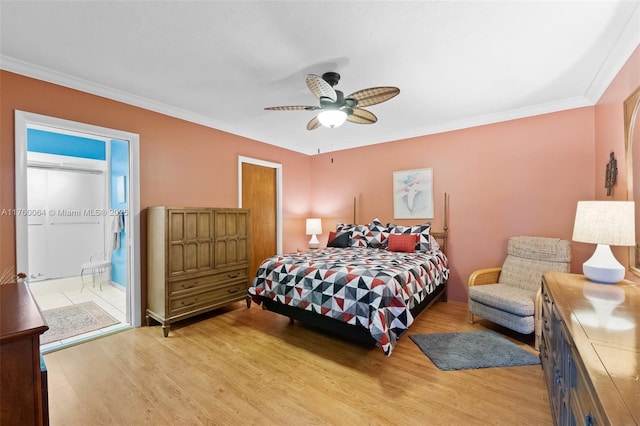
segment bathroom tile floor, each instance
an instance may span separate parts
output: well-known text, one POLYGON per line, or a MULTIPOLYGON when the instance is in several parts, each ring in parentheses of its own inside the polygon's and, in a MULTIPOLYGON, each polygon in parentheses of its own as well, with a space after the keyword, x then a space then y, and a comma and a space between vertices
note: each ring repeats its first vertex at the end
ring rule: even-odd
POLYGON ((41 346, 41 352, 46 353, 71 345, 130 327, 126 313, 126 294, 125 289, 118 285, 108 282, 103 283, 101 290, 98 282, 94 285, 87 278, 83 289, 80 277, 30 282, 29 286, 36 301, 42 311, 89 301, 93 301, 104 310, 121 322, 102 329, 50 343, 41 346))

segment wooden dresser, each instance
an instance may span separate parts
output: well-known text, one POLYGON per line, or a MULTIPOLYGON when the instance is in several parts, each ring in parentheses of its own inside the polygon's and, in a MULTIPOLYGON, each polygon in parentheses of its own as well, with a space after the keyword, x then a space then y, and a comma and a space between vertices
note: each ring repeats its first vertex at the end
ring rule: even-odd
POLYGON ((235 301, 246 299, 249 282, 249 246, 250 215, 248 210, 231 208, 206 208, 150 207, 147 211, 147 325, 153 319, 161 323, 164 336, 168 336, 170 324, 214 309, 235 301))
POLYGON ((553 417, 556 425, 640 425, 640 287, 627 281, 612 285, 592 283, 582 275, 561 273, 544 273, 542 283, 542 336, 540 350, 541 363, 545 374, 553 417))
POLYGON ((39 336, 48 329, 39 309, 25 282, 0 285, 0 425, 48 425, 48 416, 45 409, 48 404, 45 400, 47 394, 41 371, 39 336))

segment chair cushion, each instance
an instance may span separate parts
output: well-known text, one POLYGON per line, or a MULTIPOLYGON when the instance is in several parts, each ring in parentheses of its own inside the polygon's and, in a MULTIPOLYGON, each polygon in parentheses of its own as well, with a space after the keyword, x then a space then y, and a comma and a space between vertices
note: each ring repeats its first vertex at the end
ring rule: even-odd
POLYGON ((555 238, 521 236, 510 238, 508 244, 508 254, 502 267, 498 283, 508 285, 536 292, 540 285, 542 273, 549 271, 570 272, 571 249, 569 241, 555 238))
POLYGON ((569 241, 556 238, 523 236, 516 236, 509 239, 508 243, 507 254, 528 259, 555 262, 571 262, 571 247, 569 241))
MULTIPOLYGON (((469 288, 469 300, 478 302, 484 305, 521 317, 534 315, 534 305, 536 290, 532 291, 509 285, 496 283, 498 284, 492 284, 473 286, 469 288)), ((478 314, 484 317, 481 313, 478 314)))
POLYGON ((535 322, 533 316, 523 316, 514 315, 504 311, 498 310, 469 299, 469 310, 473 313, 487 320, 523 334, 532 334, 535 330, 535 322))

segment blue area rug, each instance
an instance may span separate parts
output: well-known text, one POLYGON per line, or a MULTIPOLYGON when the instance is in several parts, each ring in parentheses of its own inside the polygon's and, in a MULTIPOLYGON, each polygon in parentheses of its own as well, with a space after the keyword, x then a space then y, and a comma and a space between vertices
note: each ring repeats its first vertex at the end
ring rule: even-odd
POLYGON ((438 368, 446 371, 484 368, 535 365, 540 364, 539 357, 525 350, 493 331, 480 331, 478 332, 466 332, 423 334, 410 335, 409 337, 438 368))

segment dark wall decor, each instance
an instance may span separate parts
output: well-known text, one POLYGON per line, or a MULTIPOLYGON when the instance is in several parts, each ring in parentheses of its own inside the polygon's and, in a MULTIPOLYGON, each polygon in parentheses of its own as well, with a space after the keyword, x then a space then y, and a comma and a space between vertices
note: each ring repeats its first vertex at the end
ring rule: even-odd
POLYGON ((614 152, 610 152, 610 159, 606 167, 605 187, 607 190, 607 196, 612 196, 612 189, 616 182, 618 172, 617 167, 617 161, 614 157, 614 152))

